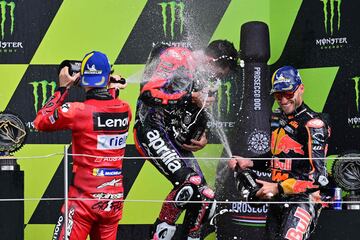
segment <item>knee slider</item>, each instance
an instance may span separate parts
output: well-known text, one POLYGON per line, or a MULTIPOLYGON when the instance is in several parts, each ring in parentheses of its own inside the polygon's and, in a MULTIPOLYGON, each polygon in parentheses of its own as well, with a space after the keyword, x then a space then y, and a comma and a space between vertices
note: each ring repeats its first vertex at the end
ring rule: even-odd
POLYGON ((190 184, 186 184, 181 187, 180 188, 177 192, 174 201, 175 199, 175 205, 178 207, 183 207, 190 201, 194 194, 194 190, 192 186, 190 184))
POLYGON ((183 185, 179 189, 176 194, 175 198, 175 202, 176 206, 180 207, 184 207, 193 197, 194 196, 199 195, 199 191, 198 190, 199 186, 201 186, 202 182, 202 180, 200 176, 196 175, 190 175, 183 185))

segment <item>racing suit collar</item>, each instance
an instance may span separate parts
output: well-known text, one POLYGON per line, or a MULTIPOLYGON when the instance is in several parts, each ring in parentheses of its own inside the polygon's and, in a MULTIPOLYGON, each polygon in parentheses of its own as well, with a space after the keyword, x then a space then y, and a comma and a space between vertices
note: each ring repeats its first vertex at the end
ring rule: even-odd
POLYGON ((91 99, 102 100, 109 100, 113 99, 113 98, 110 93, 109 93, 107 88, 94 88, 86 92, 86 98, 87 100, 91 99))

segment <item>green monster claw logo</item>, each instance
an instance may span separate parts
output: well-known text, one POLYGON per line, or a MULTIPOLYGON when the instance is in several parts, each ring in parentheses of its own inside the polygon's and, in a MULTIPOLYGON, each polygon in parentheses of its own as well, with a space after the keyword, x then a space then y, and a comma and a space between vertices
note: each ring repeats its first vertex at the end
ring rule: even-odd
POLYGON ((359 83, 360 77, 353 77, 352 80, 354 80, 355 84, 355 92, 356 96, 355 94, 356 106, 356 110, 359 112, 360 111, 359 106, 359 83))
POLYGON ((328 33, 328 22, 330 25, 330 35, 333 35, 334 30, 334 26, 335 8, 335 2, 337 2, 337 7, 336 5, 337 11, 337 28, 338 32, 340 30, 341 18, 341 6, 342 0, 322 0, 323 4, 324 22, 325 32, 328 33), (328 19, 328 15, 329 15, 328 11, 328 7, 330 7, 330 19, 328 19))
POLYGON ((35 113, 37 113, 40 107, 41 108, 45 104, 48 98, 54 94, 56 87, 56 82, 49 82, 45 80, 41 81, 37 81, 31 82, 29 84, 33 86, 34 105, 35 113), (41 100, 41 105, 39 105, 40 101, 40 97, 41 95, 42 102, 41 100), (48 92, 49 88, 50 86, 50 92, 48 92))
POLYGON ((14 25, 15 19, 14 14, 15 6, 16 6, 15 2, 6 2, 5 0, 1 0, 3 1, 0 1, 1 22, 0 29, 1 27, 1 39, 3 40, 5 36, 5 24, 7 16, 7 12, 8 8, 10 10, 11 24, 10 31, 12 35, 14 31, 14 25))
POLYGON ((226 97, 226 113, 227 115, 230 111, 230 105, 231 101, 230 97, 232 85, 233 84, 229 81, 226 82, 221 84, 220 85, 218 91, 218 101, 217 110, 219 117, 221 113, 224 106, 223 105, 223 97, 226 97), (226 96, 223 96, 224 95, 226 96))
POLYGON ((178 15, 180 22, 180 34, 182 34, 184 26, 184 12, 185 4, 182 2, 177 2, 174 1, 170 2, 164 2, 157 4, 161 6, 162 11, 163 25, 163 29, 165 37, 167 37, 167 27, 168 23, 167 16, 167 10, 169 7, 170 11, 170 19, 171 17, 170 24, 170 29, 171 39, 174 39, 175 34, 174 32, 175 26, 175 22, 177 18, 177 14, 178 15), (178 11, 175 10, 178 9, 178 11), (178 14, 175 13, 178 12, 178 14))

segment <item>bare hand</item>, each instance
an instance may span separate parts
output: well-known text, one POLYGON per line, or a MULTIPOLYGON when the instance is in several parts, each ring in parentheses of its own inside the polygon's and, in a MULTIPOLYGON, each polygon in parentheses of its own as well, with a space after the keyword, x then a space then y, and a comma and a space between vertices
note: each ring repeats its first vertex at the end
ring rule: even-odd
POLYGON ((72 76, 71 77, 69 73, 69 69, 66 65, 66 67, 62 68, 59 74, 59 86, 62 87, 70 88, 72 86, 78 81, 80 77, 80 73, 76 73, 76 74, 72 76))
POLYGON ((208 141, 207 140, 206 133, 204 132, 199 140, 191 139, 191 144, 184 144, 183 143, 182 148, 188 151, 190 151, 195 152, 204 148, 208 141))
POLYGON ((262 186, 256 194, 257 197, 261 199, 271 199, 271 198, 279 193, 278 190, 278 184, 276 183, 264 181, 256 179, 255 181, 260 184, 262 185, 262 186))
POLYGON ((253 161, 247 158, 244 158, 240 156, 234 156, 228 161, 228 165, 230 169, 235 170, 236 165, 238 165, 241 169, 245 169, 248 168, 253 167, 253 161))
POLYGON ((113 83, 115 82, 110 82, 108 88, 123 89, 125 89, 127 86, 127 82, 124 84, 120 83, 121 77, 120 75, 111 75, 111 78, 116 81, 118 82, 113 83))
POLYGON ((206 94, 208 93, 200 92, 192 92, 192 103, 196 104, 199 108, 205 107, 209 107, 215 100, 215 97, 211 97, 206 94))

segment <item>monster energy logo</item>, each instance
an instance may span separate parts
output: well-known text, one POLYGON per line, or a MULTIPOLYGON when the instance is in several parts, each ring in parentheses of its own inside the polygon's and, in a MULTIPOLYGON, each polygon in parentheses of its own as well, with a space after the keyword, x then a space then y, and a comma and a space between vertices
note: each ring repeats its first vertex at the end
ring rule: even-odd
POLYGON ((330 35, 333 35, 334 29, 334 25, 335 19, 334 21, 335 13, 335 2, 337 2, 336 6, 337 12, 337 23, 336 27, 338 31, 340 30, 341 18, 341 6, 342 0, 322 0, 323 4, 324 22, 325 31, 327 34, 329 29, 330 31, 330 35), (329 7, 330 9, 330 15, 329 12, 329 7), (329 24, 330 26, 327 25, 329 24))
POLYGON ((219 117, 222 111, 223 113, 224 106, 223 101, 225 96, 226 100, 226 104, 225 108, 226 112, 227 115, 230 111, 231 104, 230 106, 231 100, 230 96, 231 92, 232 84, 230 81, 227 81, 227 82, 220 84, 218 92, 218 101, 217 110, 219 117))
POLYGON ((14 23, 15 19, 14 14, 15 6, 16 6, 15 2, 6 2, 5 0, 1 0, 3 1, 0 1, 1 22, 0 29, 1 27, 1 39, 3 40, 5 36, 5 25, 7 18, 7 10, 10 10, 9 14, 11 19, 10 31, 12 36, 14 29, 14 23))
POLYGON ((31 82, 29 84, 33 86, 34 107, 36 113, 38 112, 39 108, 41 108, 46 102, 48 98, 54 94, 56 86, 56 82, 49 82, 45 80, 41 81, 37 81, 31 82), (40 103, 40 99, 41 101, 41 105, 39 105, 40 103))
POLYGON ((355 84, 355 94, 356 106, 356 110, 359 112, 360 111, 359 106, 359 83, 360 77, 353 77, 352 80, 354 80, 355 84))
MULTIPOLYGON (((355 87, 355 93, 356 111, 358 113, 360 113, 359 104, 359 83, 360 77, 358 76, 351 78, 351 80, 354 80, 355 84, 354 89, 355 87)), ((352 116, 348 117, 348 123, 351 127, 356 128, 360 128, 360 117, 355 115, 356 116, 352 116)))
POLYGON ((171 39, 174 39, 175 33, 175 24, 177 17, 178 16, 180 23, 180 34, 182 34, 184 26, 184 12, 185 4, 182 2, 178 2, 173 1, 169 2, 164 2, 157 4, 160 5, 162 10, 163 26, 163 30, 165 37, 167 37, 168 27, 168 15, 167 13, 169 8, 170 10, 170 29, 171 39))

